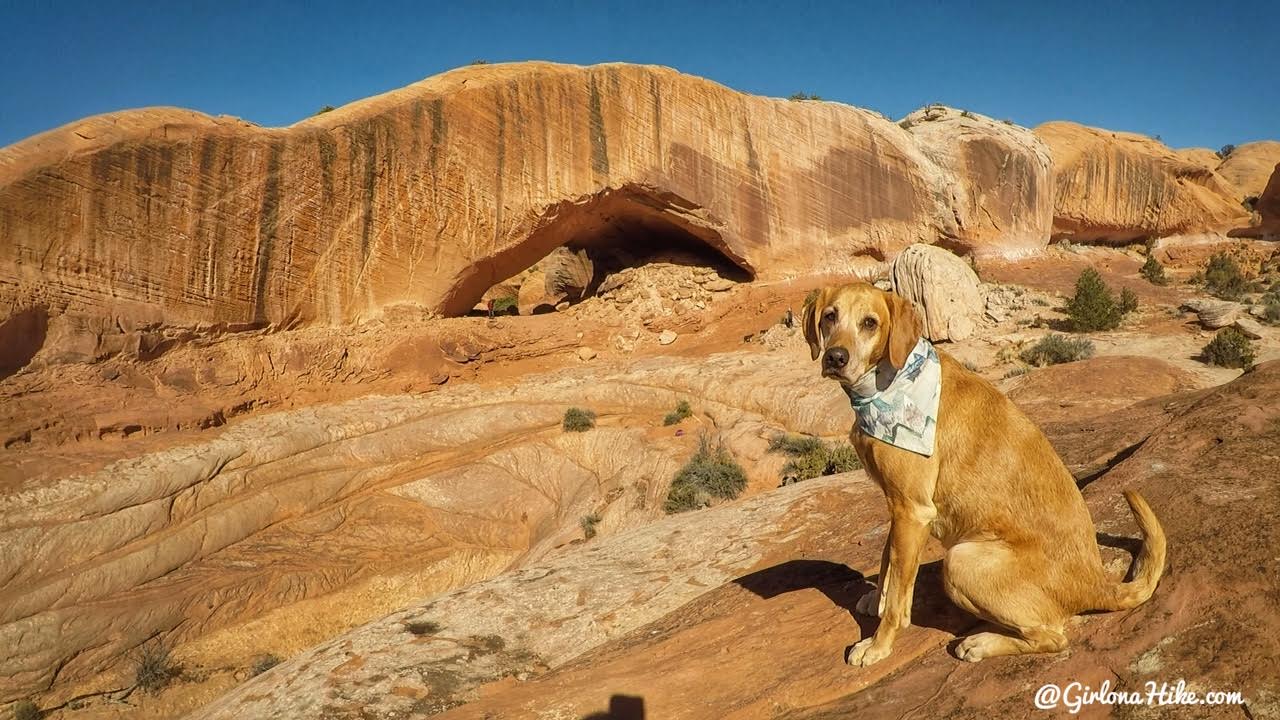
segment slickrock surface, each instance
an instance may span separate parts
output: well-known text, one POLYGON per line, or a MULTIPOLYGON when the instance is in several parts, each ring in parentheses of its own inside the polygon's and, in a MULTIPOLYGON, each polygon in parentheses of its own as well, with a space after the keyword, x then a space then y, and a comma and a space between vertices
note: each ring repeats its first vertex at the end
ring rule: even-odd
POLYGON ((874 629, 874 621, 851 616, 851 608, 876 572, 886 527, 878 490, 860 476, 839 476, 804 483, 706 512, 684 515, 576 549, 561 558, 422 603, 346 634, 255 679, 190 717, 210 720, 239 717, 403 717, 446 710, 444 718, 579 718, 622 705, 662 718, 899 717, 913 709, 931 717, 1035 717, 1032 695, 1044 682, 1100 684, 1105 678, 1127 690, 1186 677, 1194 690, 1241 690, 1252 718, 1276 713, 1278 676, 1273 663, 1280 604, 1275 592, 1277 530, 1271 519, 1280 508, 1276 479, 1256 472, 1258 459, 1280 457, 1280 364, 1270 362, 1222 388, 1164 397, 1090 418, 1049 426, 1050 437, 1072 467, 1108 443, 1112 459, 1103 472, 1082 478, 1108 565, 1117 581, 1128 566, 1136 532, 1120 490, 1137 487, 1150 500, 1170 538, 1170 565, 1153 599, 1133 611, 1080 617, 1067 629, 1073 645, 1066 653, 963 663, 946 653, 949 642, 979 625, 947 602, 940 587, 938 546, 927 549, 910 630, 903 633, 890 658, 866 670, 849 669, 842 661, 843 648, 874 629), (408 630, 412 622, 435 621, 440 628, 418 637, 408 630))
POLYGON ((644 360, 623 371, 605 365, 531 377, 503 388, 461 385, 423 396, 372 397, 248 419, 208 441, 122 460, 94 473, 27 480, 0 498, 0 640, 13 651, 0 660, 0 697, 17 698, 57 682, 66 688, 106 670, 93 689, 127 686, 125 655, 158 632, 185 642, 292 604, 291 610, 240 639, 227 639, 244 661, 267 648, 293 653, 348 626, 380 616, 404 602, 489 577, 517 562, 527 563, 582 537, 580 518, 597 513, 602 536, 660 517, 668 483, 705 428, 721 434, 746 466, 755 491, 777 485, 782 458, 765 452, 769 437, 784 429, 834 437, 845 434, 851 410, 836 387, 815 383, 797 342, 785 352, 720 355, 697 361, 674 358, 644 360), (586 433, 564 433, 559 422, 571 404, 595 410, 600 426, 586 433), (681 398, 690 400, 698 416, 675 431, 660 420, 681 398), (294 603, 328 594, 325 602, 299 607, 294 603))
POLYGON ((1077 241, 1122 244, 1145 238, 1226 229, 1247 223, 1247 213, 1238 201, 1234 187, 1214 171, 1182 157, 1154 139, 1130 133, 1113 132, 1066 122, 1049 122, 1035 128, 1034 133, 1048 145, 1052 154, 1056 186, 1053 235, 1077 241))

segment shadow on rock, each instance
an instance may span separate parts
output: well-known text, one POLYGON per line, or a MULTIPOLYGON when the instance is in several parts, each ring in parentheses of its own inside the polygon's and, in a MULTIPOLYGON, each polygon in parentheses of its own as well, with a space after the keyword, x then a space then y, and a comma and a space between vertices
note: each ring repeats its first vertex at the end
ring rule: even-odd
MULTIPOLYGON (((739 585, 765 599, 789 592, 812 588, 820 591, 836 605, 848 611, 858 623, 863 637, 868 637, 876 630, 879 618, 862 616, 854 611, 858 600, 877 586, 878 575, 867 577, 843 564, 820 560, 791 560, 775 566, 754 572, 734 581, 739 585)), ((978 619, 954 606, 947 597, 942 582, 942 560, 920 565, 912 606, 912 624, 936 629, 956 635, 967 633, 979 623, 978 619)))
POLYGON ((623 695, 613 695, 610 699, 607 711, 593 713, 582 718, 582 720, 642 720, 646 717, 643 697, 623 695))

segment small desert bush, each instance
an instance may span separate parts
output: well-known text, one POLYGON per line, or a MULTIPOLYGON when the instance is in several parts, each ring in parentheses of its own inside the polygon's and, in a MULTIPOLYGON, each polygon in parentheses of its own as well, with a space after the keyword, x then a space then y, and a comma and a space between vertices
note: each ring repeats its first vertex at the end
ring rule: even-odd
POLYGON ((514 296, 505 296, 494 299, 493 304, 493 312, 496 314, 514 314, 513 311, 518 307, 518 298, 514 296))
POLYGON ((314 114, 317 115, 324 114, 335 110, 334 106, 330 105, 324 105, 314 114))
POLYGON ((1021 352, 1020 358, 1030 365, 1041 367, 1058 364, 1072 362, 1092 357, 1094 353, 1094 345, 1091 341, 1081 338, 1071 338, 1058 334, 1049 334, 1032 346, 1021 352))
POLYGON ((584 432, 595 427, 596 415, 593 411, 575 407, 571 407, 565 412, 562 423, 563 430, 567 432, 584 432))
POLYGON ((1236 146, 1232 144, 1228 144, 1223 146, 1217 153, 1218 157, 1221 159, 1225 159, 1231 155, 1235 150, 1236 146))
POLYGON ((597 526, 601 519, 599 513, 591 513, 580 518, 580 525, 586 539, 592 539, 597 533, 597 526))
POLYGON ((746 486, 746 477, 743 470, 726 447, 720 442, 713 443, 705 434, 700 437, 698 449, 676 475, 671 485, 664 506, 666 513, 677 513, 709 506, 714 499, 732 499, 737 497, 746 486))
POLYGON ((1137 310, 1138 306, 1138 299, 1135 293, 1128 288, 1122 288, 1119 299, 1119 308, 1122 316, 1129 314, 1137 310))
POLYGON ((135 671, 136 686, 145 691, 155 693, 167 686, 171 681, 179 675, 180 669, 173 660, 170 647, 165 643, 157 641, 143 646, 138 656, 135 671))
POLYGON ((1075 285, 1075 293, 1068 303, 1066 309, 1073 329, 1080 332, 1115 329, 1118 325, 1124 313, 1110 290, 1097 271, 1092 268, 1088 268, 1082 272, 1075 285))
POLYGON ((419 636, 436 634, 441 630, 441 626, 436 622, 428 620, 416 620, 406 623, 404 627, 409 633, 419 636))
POLYGON ((1162 286, 1168 284, 1169 280, 1165 273, 1165 267, 1152 255, 1148 255, 1146 260, 1140 270, 1140 275, 1152 284, 1162 286))
POLYGON ((282 659, 276 655, 272 654, 267 654, 258 657, 254 662, 250 669, 250 677, 255 677, 282 663, 282 659))
POLYGON ((36 704, 30 700, 22 700, 14 705, 14 720, 38 720, 41 716, 41 712, 36 704))
POLYGON ((1030 372, 1030 369, 1025 367, 1015 367, 1007 371, 1004 376, 1005 379, 1021 376, 1030 372))
POLYGON ((834 444, 830 445, 815 437, 802 435, 779 434, 771 439, 767 450, 784 454, 790 457, 782 469, 782 481, 783 485, 823 476, 852 471, 861 468, 861 463, 854 448, 847 443, 834 444))
POLYGON ((1230 368, 1250 368, 1255 360, 1255 354, 1252 343, 1246 335, 1234 327, 1226 327, 1219 331, 1212 340, 1202 349, 1202 356, 1205 362, 1214 365, 1230 368))
POLYGON ((1265 322, 1272 325, 1280 325, 1280 295, 1268 295, 1263 297, 1263 309, 1261 319, 1265 322))
POLYGON ((1224 253, 1217 253, 1211 257, 1203 274, 1203 280, 1206 290, 1211 294, 1219 298, 1227 300, 1237 300, 1244 294, 1248 286, 1239 267, 1231 257, 1224 253))
POLYGON ((677 424, 686 419, 692 416, 690 404, 684 400, 680 400, 677 404, 674 410, 664 417, 664 425, 668 426, 677 424))

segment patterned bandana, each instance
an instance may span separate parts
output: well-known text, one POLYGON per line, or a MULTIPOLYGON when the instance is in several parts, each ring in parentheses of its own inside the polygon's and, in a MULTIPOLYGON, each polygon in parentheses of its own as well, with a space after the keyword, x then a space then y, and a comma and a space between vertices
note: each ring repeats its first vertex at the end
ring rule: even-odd
POLYGON ((896 371, 886 359, 863 375, 852 387, 843 387, 856 414, 858 426, 865 434, 900 448, 926 456, 933 455, 941 385, 941 367, 939 358, 932 344, 922 337, 914 347, 901 370, 896 371))

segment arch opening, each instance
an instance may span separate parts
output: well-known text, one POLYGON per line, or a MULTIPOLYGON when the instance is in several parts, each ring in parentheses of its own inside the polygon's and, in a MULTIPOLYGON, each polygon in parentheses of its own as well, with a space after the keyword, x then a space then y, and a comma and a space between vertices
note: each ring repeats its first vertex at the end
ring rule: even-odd
POLYGON ((558 203, 541 215, 525 239, 510 248, 473 263, 454 285, 442 304, 446 315, 486 314, 488 301, 494 300, 497 312, 512 312, 513 299, 518 296, 522 313, 551 312, 559 302, 575 303, 605 291, 620 272, 654 263, 710 268, 719 277, 732 282, 745 282, 755 278, 755 269, 699 207, 674 194, 646 186, 626 185, 607 189, 583 199, 558 203), (542 298, 521 290, 537 284, 536 273, 542 273, 542 298))

